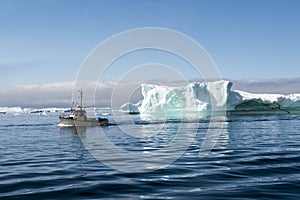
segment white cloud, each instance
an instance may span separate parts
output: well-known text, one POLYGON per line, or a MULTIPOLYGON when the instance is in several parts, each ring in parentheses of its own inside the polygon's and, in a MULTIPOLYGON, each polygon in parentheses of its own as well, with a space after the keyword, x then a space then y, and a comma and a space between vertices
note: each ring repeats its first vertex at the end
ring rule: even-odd
MULTIPOLYGON (((139 87, 140 83, 138 82, 123 82, 119 83, 111 81, 107 81, 100 84, 93 82, 87 82, 78 84, 74 84, 74 82, 63 82, 40 84, 36 84, 13 86, 0 86, 0 106, 10 106, 33 107, 69 107, 72 103, 72 95, 74 90, 74 100, 76 101, 78 95, 77 90, 82 88, 84 93, 84 105, 94 105, 94 98, 89 97, 95 97, 97 107, 98 106, 111 106, 111 97, 114 90, 114 97, 117 99, 113 101, 114 106, 119 106, 128 101, 128 94, 131 94, 133 89, 134 90, 139 87), (78 87, 74 88, 74 85, 78 87), (97 88, 93 87, 97 85, 97 88)), ((133 94, 131 100, 134 101, 142 97, 138 94, 133 94)))
POLYGON ((276 93, 283 94, 300 93, 300 78, 290 78, 288 79, 279 79, 259 80, 241 80, 233 81, 233 89, 243 90, 246 91, 254 93, 276 93))
POLYGON ((1 94, 0 103, 1 106, 15 106, 30 107, 53 106, 65 106, 70 105, 72 94, 73 83, 69 82, 64 83, 60 83, 38 84, 30 85, 8 86, 0 86, 0 96, 1 94))

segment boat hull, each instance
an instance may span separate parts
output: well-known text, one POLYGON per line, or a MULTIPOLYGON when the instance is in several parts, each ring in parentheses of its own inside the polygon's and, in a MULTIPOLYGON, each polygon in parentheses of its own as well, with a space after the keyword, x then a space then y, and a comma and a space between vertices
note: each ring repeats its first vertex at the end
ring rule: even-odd
POLYGON ((59 122, 60 120, 59 126, 75 126, 74 119, 67 118, 63 117, 59 117, 59 122))
POLYGON ((103 121, 91 120, 74 120, 74 124, 77 126, 103 126, 108 125, 108 120, 107 122, 103 121))
POLYGON ((59 120, 60 121, 59 126, 104 126, 108 125, 108 120, 105 118, 101 118, 97 120, 95 119, 78 120, 77 120, 69 118, 60 117, 59 120))

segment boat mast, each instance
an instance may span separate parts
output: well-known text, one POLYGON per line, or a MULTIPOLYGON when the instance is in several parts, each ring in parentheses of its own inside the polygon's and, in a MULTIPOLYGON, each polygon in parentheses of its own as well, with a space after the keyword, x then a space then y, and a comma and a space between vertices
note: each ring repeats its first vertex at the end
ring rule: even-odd
POLYGON ((80 109, 81 111, 83 107, 82 104, 82 100, 83 96, 82 87, 79 92, 80 92, 80 109))

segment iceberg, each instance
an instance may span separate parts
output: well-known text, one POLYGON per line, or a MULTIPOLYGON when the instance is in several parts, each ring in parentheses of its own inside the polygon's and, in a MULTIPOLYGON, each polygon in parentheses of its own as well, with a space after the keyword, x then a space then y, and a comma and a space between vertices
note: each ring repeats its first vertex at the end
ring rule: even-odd
MULTIPOLYGON (((217 81, 213 82, 195 82, 191 83, 186 86, 178 87, 173 87, 163 86, 151 84, 141 84, 142 94, 144 98, 139 110, 142 118, 149 118, 149 117, 157 119, 179 119, 196 116, 203 115, 207 115, 212 109, 217 110, 226 110, 230 90, 232 83, 228 81, 217 81)), ((239 98, 239 96, 235 97, 235 98, 239 98)), ((235 103, 235 100, 231 101, 235 103)))
POLYGON ((0 107, 0 112, 4 114, 6 113, 9 114, 18 114, 23 113, 23 109, 22 108, 18 106, 19 107, 0 107))
POLYGON ((293 108, 300 107, 300 94, 291 94, 287 95, 277 94, 255 94, 243 91, 241 91, 235 90, 243 97, 243 101, 250 100, 256 100, 264 102, 274 103, 278 103, 281 106, 285 108, 293 108))
POLYGON ((185 86, 177 87, 173 87, 151 84, 141 84, 141 91, 144 99, 136 104, 129 103, 125 104, 121 107, 121 110, 128 112, 140 113, 141 119, 181 119, 191 117, 207 116, 212 114, 212 111, 221 111, 237 113, 243 111, 247 114, 248 110, 253 112, 250 114, 269 112, 277 112, 289 113, 296 110, 300 111, 300 94, 292 94, 288 95, 276 94, 255 94, 243 91, 231 89, 233 84, 232 82, 224 80, 209 82, 192 82, 185 86))
POLYGON ((132 114, 138 114, 140 113, 139 109, 140 105, 141 107, 142 101, 139 101, 139 102, 135 104, 131 103, 127 103, 121 106, 121 111, 125 113, 132 114))

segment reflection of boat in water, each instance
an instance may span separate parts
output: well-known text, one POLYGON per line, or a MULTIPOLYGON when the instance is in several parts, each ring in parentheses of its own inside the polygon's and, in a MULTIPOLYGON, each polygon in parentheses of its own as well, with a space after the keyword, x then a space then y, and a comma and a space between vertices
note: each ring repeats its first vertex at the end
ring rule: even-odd
POLYGON ((95 118, 91 118, 87 117, 87 114, 85 110, 85 107, 82 106, 82 101, 83 93, 81 89, 80 91, 80 106, 77 107, 80 109, 74 109, 72 105, 72 107, 70 111, 70 113, 63 113, 59 116, 60 126, 103 126, 108 125, 108 119, 106 118, 98 117, 97 119, 95 118))

